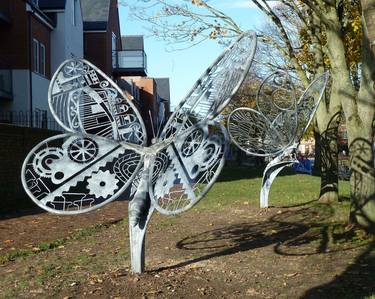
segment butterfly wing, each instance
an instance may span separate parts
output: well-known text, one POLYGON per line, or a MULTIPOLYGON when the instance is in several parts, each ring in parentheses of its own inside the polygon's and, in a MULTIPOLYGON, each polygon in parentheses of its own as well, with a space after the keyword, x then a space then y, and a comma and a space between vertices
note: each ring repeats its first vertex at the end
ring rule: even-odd
MULTIPOLYGON (((280 115, 273 123, 261 113, 259 111, 249 108, 238 108, 231 113, 228 119, 228 124, 227 126, 230 138, 239 148, 249 154, 257 156, 266 156, 275 155, 281 152, 286 146, 291 138, 276 129, 281 126, 277 124, 282 121, 280 115)), ((285 119, 289 119, 287 116, 285 119)))
POLYGON ((247 32, 242 35, 224 51, 204 73, 181 102, 166 124, 160 136, 160 141, 167 139, 174 140, 168 147, 157 154, 152 171, 152 183, 150 187, 150 194, 158 211, 168 215, 180 213, 190 208, 202 198, 214 183, 224 164, 227 141, 226 131, 221 125, 211 122, 223 109, 239 88, 249 70, 256 49, 256 36, 254 32, 247 32))
POLYGON ((72 59, 66 61, 58 68, 51 81, 48 94, 50 110, 57 121, 66 131, 104 137, 109 139, 141 145, 147 143, 146 130, 140 114, 134 105, 114 82, 100 70, 89 62, 82 59, 72 59))
POLYGON ((157 210, 161 213, 167 215, 174 215, 186 211, 199 202, 212 186, 219 174, 224 164, 228 141, 225 129, 222 125, 206 121, 187 130, 183 134, 179 134, 173 142, 166 148, 157 154, 154 161, 154 166, 151 170, 152 183, 149 190, 151 198, 154 202, 157 210))
POLYGON ((329 79, 329 72, 326 72, 317 78, 310 84, 302 95, 298 102, 297 107, 298 126, 295 138, 296 142, 299 142, 305 133, 309 126, 313 118, 322 98, 329 79))
POLYGON ((265 156, 276 155, 289 146, 294 140, 297 128, 297 104, 294 86, 290 76, 287 72, 281 71, 276 71, 265 78, 261 83, 257 92, 256 101, 257 111, 250 108, 240 108, 233 111, 228 118, 228 126, 229 134, 233 142, 241 149, 247 153, 258 156, 265 156))
POLYGON ((126 149, 117 142, 91 135, 89 136, 69 133, 51 137, 43 141, 33 148, 26 158, 22 168, 22 183, 27 193, 37 205, 50 212, 62 214, 76 214, 94 210, 115 199, 125 190, 132 181, 142 165, 142 156, 134 151, 126 149))
POLYGON ((262 113, 262 114, 272 122, 281 114, 285 114, 287 112, 295 111, 297 102, 296 98, 295 89, 291 78, 287 72, 281 71, 276 71, 265 78, 262 82, 258 90, 257 95, 256 102, 258 111, 262 113))
POLYGON ((187 95, 181 102, 168 121, 161 134, 161 139, 169 138, 174 136, 192 126, 201 120, 208 119, 214 119, 224 108, 239 88, 247 74, 253 59, 256 47, 256 34, 253 32, 247 32, 243 34, 225 50, 203 74, 197 81, 187 95))

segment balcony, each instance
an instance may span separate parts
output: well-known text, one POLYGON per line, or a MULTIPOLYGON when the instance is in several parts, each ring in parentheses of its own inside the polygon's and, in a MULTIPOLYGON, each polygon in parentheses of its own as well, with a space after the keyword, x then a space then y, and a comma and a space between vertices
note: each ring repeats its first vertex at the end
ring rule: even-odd
POLYGON ((3 99, 10 100, 13 98, 12 91, 12 71, 7 69, 0 69, 0 99, 3 99))
POLYGON ((123 50, 121 51, 117 51, 113 53, 112 61, 113 63, 113 72, 118 75, 131 76, 147 76, 147 57, 146 53, 142 50, 123 50))

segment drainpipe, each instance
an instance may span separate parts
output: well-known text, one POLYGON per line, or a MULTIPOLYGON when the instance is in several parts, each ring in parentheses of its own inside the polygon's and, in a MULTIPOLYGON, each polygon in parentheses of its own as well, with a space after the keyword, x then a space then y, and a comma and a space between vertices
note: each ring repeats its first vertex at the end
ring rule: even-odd
POLYGON ((31 9, 28 14, 28 21, 29 29, 28 33, 29 45, 29 85, 30 83, 29 90, 29 96, 30 116, 30 126, 32 129, 33 125, 33 82, 32 78, 33 58, 32 52, 33 50, 32 29, 31 15, 34 14, 34 11, 31 9))

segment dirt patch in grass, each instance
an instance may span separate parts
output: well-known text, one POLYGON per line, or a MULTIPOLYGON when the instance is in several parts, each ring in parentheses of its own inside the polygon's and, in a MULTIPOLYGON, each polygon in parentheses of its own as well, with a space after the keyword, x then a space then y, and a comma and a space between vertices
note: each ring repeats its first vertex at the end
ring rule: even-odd
MULTIPOLYGON (((116 202, 84 219, 80 217, 61 217, 45 214, 37 216, 40 230, 29 229, 34 238, 27 243, 38 244, 46 240, 65 239, 64 243, 31 255, 15 257, 13 261, 5 261, 0 268, 0 298, 212 298, 365 298, 375 293, 375 247, 372 238, 360 232, 349 228, 338 220, 332 207, 320 205, 314 203, 294 208, 271 208, 263 211, 252 205, 239 203, 220 209, 194 209, 178 217, 167 217, 157 214, 151 219, 146 240, 146 273, 138 275, 129 273, 128 224, 122 221, 107 222, 109 218, 118 219, 126 215, 123 202, 116 202), (64 239, 78 228, 95 226, 101 221, 109 223, 102 229, 93 230, 77 238, 64 239), (50 228, 42 230, 46 226, 50 228)), ((31 218, 24 222, 18 218, 18 232, 27 231, 31 218)), ((13 235, 13 246, 23 246, 21 239, 13 235)))

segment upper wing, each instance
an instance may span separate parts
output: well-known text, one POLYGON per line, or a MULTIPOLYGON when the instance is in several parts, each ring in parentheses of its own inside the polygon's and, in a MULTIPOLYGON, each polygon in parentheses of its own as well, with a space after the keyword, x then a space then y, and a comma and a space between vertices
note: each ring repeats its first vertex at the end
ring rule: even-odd
POLYGON ((288 112, 295 111, 297 102, 296 98, 295 89, 292 81, 288 73, 283 71, 276 71, 265 78, 262 82, 258 90, 256 100, 258 111, 268 118, 271 122, 277 118, 281 114, 288 112))
POLYGON ((189 209, 199 201, 208 191, 215 181, 223 167, 228 144, 225 128, 221 125, 208 122, 201 123, 193 127, 178 135, 174 141, 166 148, 158 153, 155 158, 151 173, 152 182, 150 185, 150 197, 154 202, 157 210, 163 214, 170 215, 178 214, 189 209))
POLYGON ((317 78, 310 84, 302 95, 298 102, 297 109, 298 125, 295 140, 298 143, 305 133, 313 118, 322 98, 329 79, 329 72, 326 72, 317 78))
POLYGON ((68 133, 51 137, 43 141, 31 150, 24 162, 21 175, 23 187, 34 202, 47 211, 63 214, 76 214, 86 212, 98 208, 115 199, 124 191, 133 180, 142 165, 143 157, 139 154, 122 146, 117 142, 95 136, 86 136, 68 133))
POLYGON ((240 86, 249 70, 256 48, 256 34, 253 32, 247 32, 243 34, 224 51, 204 73, 198 80, 187 95, 181 102, 172 115, 163 130, 161 134, 162 139, 174 136, 179 132, 188 128, 199 121, 205 119, 213 119, 220 113, 240 86))
POLYGON ((69 132, 82 133, 108 138, 114 140, 123 141, 135 144, 145 144, 147 140, 145 126, 139 113, 132 102, 126 97, 118 86, 107 76, 103 72, 86 60, 80 59, 73 59, 63 62, 54 75, 51 81, 48 94, 49 105, 53 115, 61 126, 69 132))

